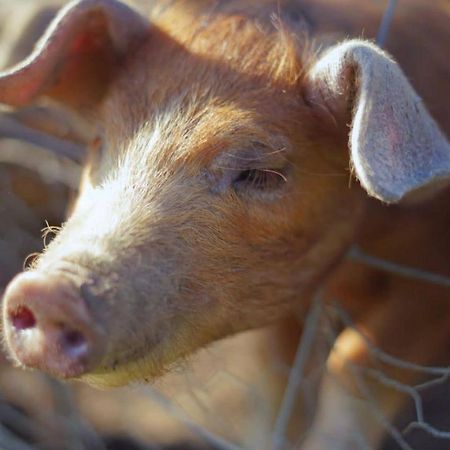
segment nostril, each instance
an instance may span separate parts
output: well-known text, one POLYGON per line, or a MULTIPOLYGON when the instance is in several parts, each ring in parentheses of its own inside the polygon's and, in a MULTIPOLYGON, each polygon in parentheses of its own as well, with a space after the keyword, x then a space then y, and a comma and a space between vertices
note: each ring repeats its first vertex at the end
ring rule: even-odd
POLYGON ((77 347, 85 343, 86 342, 84 337, 79 331, 75 331, 74 330, 70 331, 66 331, 64 335, 64 339, 66 344, 72 347, 77 347))
POLYGON ((80 331, 74 330, 64 330, 62 337, 62 344, 64 348, 66 353, 71 357, 77 357, 82 355, 87 352, 88 348, 87 341, 85 337, 80 331))
POLYGON ((36 319, 33 313, 29 308, 23 306, 9 312, 9 318, 12 325, 15 329, 19 331, 26 330, 32 328, 36 325, 36 319))

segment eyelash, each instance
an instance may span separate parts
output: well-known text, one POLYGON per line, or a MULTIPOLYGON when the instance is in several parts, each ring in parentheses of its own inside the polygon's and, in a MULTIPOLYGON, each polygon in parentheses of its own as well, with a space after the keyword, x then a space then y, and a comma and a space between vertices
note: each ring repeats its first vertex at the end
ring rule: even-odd
POLYGON ((233 183, 234 188, 238 190, 245 187, 261 190, 267 190, 277 188, 288 180, 282 171, 274 169, 248 169, 240 172, 234 180, 233 183))

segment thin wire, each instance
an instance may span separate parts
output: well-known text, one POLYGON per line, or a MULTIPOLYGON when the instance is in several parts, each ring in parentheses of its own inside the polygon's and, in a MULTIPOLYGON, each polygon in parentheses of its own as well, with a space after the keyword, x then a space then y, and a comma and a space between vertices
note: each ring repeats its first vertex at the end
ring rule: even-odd
POLYGON ((349 259, 389 272, 405 277, 416 279, 429 283, 446 287, 450 287, 450 278, 442 275, 416 268, 399 264, 364 253, 359 247, 355 246, 350 249, 347 255, 349 259))
POLYGON ((388 4, 385 10, 378 32, 376 39, 377 46, 384 47, 386 42, 391 26, 393 17, 397 4, 397 0, 389 0, 388 4))
POLYGON ((5 138, 23 141, 41 147, 57 155, 68 158, 80 164, 80 162, 85 152, 84 147, 80 145, 70 141, 53 136, 52 135, 27 126, 11 117, 6 114, 0 114, 0 138, 5 138))
POLYGON ((190 431, 200 437, 213 446, 218 450, 244 450, 240 446, 228 441, 208 430, 201 425, 194 422, 182 411, 168 399, 166 397, 149 386, 144 386, 141 390, 153 400, 157 402, 161 407, 178 420, 190 431))
POLYGON ((321 291, 316 295, 305 322, 305 326, 302 338, 299 343, 293 366, 291 370, 287 386, 284 394, 283 399, 278 415, 275 426, 272 440, 273 444, 272 449, 277 450, 283 449, 285 445, 287 427, 294 408, 295 402, 299 388, 303 379, 306 363, 312 348, 313 344, 318 328, 318 323, 321 312, 321 291))
POLYGON ((359 330, 345 309, 340 306, 337 300, 330 305, 333 311, 345 327, 356 331, 363 340, 371 354, 373 354, 378 360, 391 366, 424 374, 434 375, 444 377, 450 373, 450 367, 434 366, 427 366, 415 364, 396 357, 389 354, 377 347, 371 341, 361 330, 359 330))

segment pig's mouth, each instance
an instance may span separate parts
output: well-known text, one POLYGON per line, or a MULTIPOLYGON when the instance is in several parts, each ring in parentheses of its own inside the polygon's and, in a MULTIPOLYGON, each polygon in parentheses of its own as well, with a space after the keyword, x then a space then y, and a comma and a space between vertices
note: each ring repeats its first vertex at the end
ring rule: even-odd
POLYGON ((102 364, 91 371, 86 371, 76 378, 93 386, 99 388, 107 388, 124 386, 130 383, 139 381, 152 382, 157 378, 162 376, 172 368, 167 362, 163 363, 165 352, 162 347, 155 346, 149 354, 149 349, 142 349, 142 352, 134 351, 128 355, 122 355, 111 364, 102 364))
POLYGON ((184 314, 180 316, 173 316, 164 321, 159 321, 146 329, 149 334, 137 336, 135 342, 129 341, 122 343, 112 343, 101 363, 92 370, 82 375, 79 379, 95 387, 104 388, 117 387, 136 382, 151 382, 180 366, 184 369, 189 357, 199 349, 204 347, 210 343, 231 333, 229 328, 218 323, 212 327, 202 328, 195 324, 193 320, 198 319, 198 314, 194 312, 189 318, 184 314), (165 329, 162 322, 165 322, 165 329))
POLYGON ((109 350, 114 357, 106 356, 101 363, 92 370, 78 377, 82 381, 99 388, 120 387, 135 382, 151 382, 171 371, 176 367, 185 364, 188 357, 197 349, 209 343, 212 339, 206 335, 198 340, 201 335, 198 331, 192 337, 192 327, 182 319, 172 318, 170 322, 171 333, 164 333, 157 336, 153 335, 150 340, 139 345, 130 345, 126 348, 115 346, 109 350), (180 345, 180 341, 191 344, 188 346, 180 345))

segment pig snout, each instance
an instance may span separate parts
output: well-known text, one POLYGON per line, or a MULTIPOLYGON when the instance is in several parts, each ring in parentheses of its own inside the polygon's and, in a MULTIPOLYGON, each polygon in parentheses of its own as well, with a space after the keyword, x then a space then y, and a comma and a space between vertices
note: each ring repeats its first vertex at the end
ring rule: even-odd
POLYGON ((16 277, 5 292, 3 303, 3 323, 6 343, 13 357, 19 364, 29 368, 39 369, 60 378, 71 378, 80 376, 93 368, 94 364, 100 360, 105 348, 105 339, 103 330, 97 324, 91 314, 80 290, 70 281, 60 276, 36 272, 27 272, 16 277))

